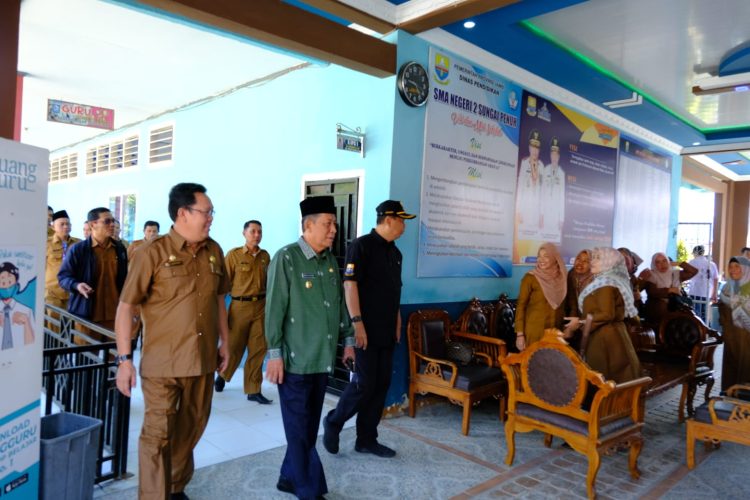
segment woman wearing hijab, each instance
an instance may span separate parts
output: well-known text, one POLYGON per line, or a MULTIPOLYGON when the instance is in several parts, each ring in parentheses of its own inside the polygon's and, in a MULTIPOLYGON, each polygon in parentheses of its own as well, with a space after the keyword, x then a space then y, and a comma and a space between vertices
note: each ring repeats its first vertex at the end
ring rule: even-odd
POLYGON ((723 354, 721 387, 724 391, 736 383, 750 383, 750 261, 744 257, 731 257, 727 271, 728 279, 720 294, 719 307, 720 321, 723 332, 723 354))
POLYGON ((646 321, 657 328, 661 320, 666 314, 668 310, 669 295, 681 295, 681 283, 693 277, 698 271, 695 267, 685 262, 681 262, 677 265, 680 269, 674 269, 668 257, 663 252, 658 252, 653 255, 650 269, 645 269, 639 276, 645 283, 647 298, 644 312, 646 321))
MULTIPOLYGON (((623 256, 614 248, 598 247, 592 251, 591 271, 594 275, 593 279, 583 290, 578 299, 579 307, 584 317, 590 314, 593 319, 585 351, 585 360, 591 368, 601 373, 606 379, 620 383, 635 379, 641 376, 640 364, 625 326, 624 318, 638 315, 633 303, 632 291, 623 256)), ((571 331, 577 329, 581 323, 579 318, 573 317, 566 330, 571 331)))
POLYGON ((580 316, 580 311, 578 305, 578 298, 581 292, 593 279, 593 274, 591 271, 591 252, 587 248, 579 252, 575 259, 573 267, 568 274, 567 284, 566 307, 566 316, 580 316))
POLYGON ((520 352, 527 346, 541 339, 546 328, 562 328, 564 313, 564 304, 567 288, 567 272, 557 247, 551 243, 544 243, 539 248, 535 268, 527 273, 521 281, 519 297, 517 302, 515 323, 516 339, 516 347, 520 352))
POLYGON ((621 247, 617 249, 624 257, 626 267, 633 292, 634 304, 637 310, 641 313, 643 309, 643 304, 641 296, 641 280, 636 275, 637 268, 643 263, 643 259, 636 253, 625 247, 621 247))

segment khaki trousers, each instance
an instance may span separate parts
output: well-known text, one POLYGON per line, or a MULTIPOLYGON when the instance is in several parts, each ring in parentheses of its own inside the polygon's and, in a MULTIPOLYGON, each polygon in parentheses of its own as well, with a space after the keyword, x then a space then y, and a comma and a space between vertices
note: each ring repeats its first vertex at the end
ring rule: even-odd
POLYGON ((254 394, 260 392, 262 380, 262 365, 267 348, 264 330, 264 319, 265 299, 253 302, 231 300, 228 316, 229 332, 229 361, 226 369, 221 375, 224 380, 229 381, 237 368, 246 348, 248 353, 244 369, 243 386, 245 394, 254 394))
POLYGON ((145 409, 143 425, 139 441, 139 500, 164 500, 172 493, 182 492, 192 477, 194 469, 193 450, 205 430, 210 413, 213 387, 213 373, 199 376, 175 378, 141 378, 145 409))

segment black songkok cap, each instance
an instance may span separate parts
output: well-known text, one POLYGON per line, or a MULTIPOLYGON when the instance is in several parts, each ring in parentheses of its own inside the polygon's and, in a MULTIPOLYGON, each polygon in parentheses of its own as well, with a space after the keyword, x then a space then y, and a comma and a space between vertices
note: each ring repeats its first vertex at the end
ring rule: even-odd
POLYGON ((310 215, 326 213, 335 215, 337 214, 333 196, 317 196, 308 198, 300 202, 300 208, 302 217, 310 215))
POLYGON ((55 212, 52 217, 52 220, 55 221, 61 218, 65 218, 70 219, 69 215, 68 214, 65 210, 62 210, 55 212))

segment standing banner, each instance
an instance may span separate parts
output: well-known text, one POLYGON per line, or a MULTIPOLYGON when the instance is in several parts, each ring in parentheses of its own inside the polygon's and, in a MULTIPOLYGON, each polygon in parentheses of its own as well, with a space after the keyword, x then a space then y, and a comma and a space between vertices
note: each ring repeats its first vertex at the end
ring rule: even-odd
POLYGON ((516 236, 513 257, 513 263, 528 264, 535 263, 538 249, 543 242, 551 242, 559 246, 564 262, 571 263, 580 250, 597 246, 608 246, 612 244, 617 156, 620 133, 616 129, 524 90, 519 144, 515 221, 516 236))
POLYGON ((0 351, 0 378, 3 388, 0 400, 0 496, 4 499, 26 499, 38 497, 39 477, 40 415, 40 399, 43 339, 43 309, 44 266, 47 213, 46 209, 49 151, 0 138, 0 219, 2 223, 2 236, 0 240, 0 333, 2 340, 0 351))
POLYGON ((622 137, 621 142, 617 179, 617 189, 613 246, 618 247, 625 246, 640 255, 646 263, 650 263, 650 258, 654 253, 666 251, 668 241, 670 212, 672 160, 670 156, 656 152, 651 148, 630 138, 622 137))
POLYGON ((496 74, 471 64, 451 54, 431 48, 429 70, 432 86, 426 113, 423 170, 421 192, 419 244, 417 277, 467 276, 472 277, 507 277, 511 275, 515 186, 515 163, 517 155, 521 88, 496 74))

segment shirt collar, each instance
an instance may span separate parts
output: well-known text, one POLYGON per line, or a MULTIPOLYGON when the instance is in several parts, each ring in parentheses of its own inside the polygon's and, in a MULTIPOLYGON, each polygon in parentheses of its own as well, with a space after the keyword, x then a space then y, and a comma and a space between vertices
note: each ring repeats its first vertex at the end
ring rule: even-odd
POLYGON ((394 241, 389 241, 384 238, 377 232, 375 228, 371 229, 371 233, 380 244, 386 245, 390 245, 395 244, 394 241))
MULTIPOLYGON (((188 245, 187 241, 175 230, 173 226, 169 230, 168 236, 172 241, 173 245, 177 248, 181 250, 186 250, 188 245)), ((198 244, 196 250, 200 249, 208 243, 208 238, 198 244)))
POLYGON ((92 236, 91 239, 91 246, 94 247, 101 246, 106 249, 112 246, 112 240, 111 238, 107 238, 105 243, 104 245, 100 245, 92 236))
POLYGON ((310 246, 301 235, 297 242, 304 255, 306 259, 310 260, 318 256, 323 257, 327 250, 327 249, 318 254, 310 246))

